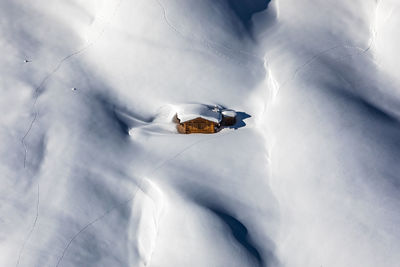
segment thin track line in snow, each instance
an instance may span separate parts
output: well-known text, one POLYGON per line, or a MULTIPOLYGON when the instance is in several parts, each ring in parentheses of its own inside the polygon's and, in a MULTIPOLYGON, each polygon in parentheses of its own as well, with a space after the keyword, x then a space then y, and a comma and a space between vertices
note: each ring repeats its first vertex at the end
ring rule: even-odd
POLYGON ((320 52, 314 55, 304 62, 303 64, 296 68, 293 74, 289 79, 282 83, 282 85, 278 88, 277 92, 277 96, 282 88, 283 88, 295 80, 299 73, 305 68, 310 65, 324 55, 330 52, 339 48, 343 48, 360 50, 362 52, 353 55, 343 56, 339 58, 338 59, 338 60, 342 60, 346 58, 351 58, 355 56, 363 55, 369 51, 372 45, 373 44, 369 44, 365 49, 356 46, 342 45, 336 45, 320 52))
POLYGON ((192 148, 194 146, 200 143, 205 142, 211 141, 211 140, 219 137, 228 135, 234 133, 234 131, 233 131, 217 135, 212 137, 206 138, 196 141, 189 145, 173 156, 167 159, 150 171, 148 175, 154 174, 155 172, 159 170, 168 163, 174 159, 175 159, 185 152, 192 148))
POLYGON ((168 26, 179 35, 184 38, 185 38, 186 40, 187 36, 181 33, 169 20, 167 16, 166 8, 164 6, 160 1, 161 0, 155 0, 161 8, 163 12, 164 21, 165 21, 168 26))
POLYGON ((22 139, 21 140, 22 145, 23 143, 24 151, 24 168, 26 167, 27 151, 27 147, 25 141, 31 131, 34 124, 38 117, 39 113, 36 108, 36 106, 39 96, 39 92, 40 90, 51 77, 53 75, 58 71, 65 61, 66 61, 74 56, 83 52, 93 44, 94 43, 90 43, 90 44, 79 50, 65 57, 59 61, 57 65, 41 82, 38 87, 35 88, 34 93, 34 101, 32 107, 32 108, 34 112, 34 116, 30 123, 30 124, 22 139))
POLYGON ((165 7, 160 0, 155 0, 162 10, 163 12, 163 16, 164 20, 169 27, 176 33, 184 39, 196 42, 201 43, 216 55, 220 57, 225 59, 234 61, 238 65, 242 66, 247 65, 236 59, 228 55, 219 52, 216 48, 220 48, 224 50, 228 50, 232 52, 241 54, 258 60, 262 60, 260 57, 249 52, 243 50, 239 50, 229 47, 228 46, 211 41, 204 38, 199 38, 192 34, 188 35, 189 34, 184 34, 169 20, 167 11, 165 7))
POLYGON ((279 93, 279 91, 294 80, 295 80, 298 74, 306 67, 311 64, 319 58, 324 55, 330 52, 339 48, 354 49, 358 50, 361 52, 356 54, 347 56, 343 56, 337 59, 340 60, 365 54, 374 46, 378 32, 377 31, 377 16, 378 10, 383 0, 375 0, 376 4, 374 11, 373 16, 372 22, 371 22, 369 27, 371 35, 367 47, 363 48, 356 46, 354 46, 343 44, 336 45, 317 53, 311 57, 307 60, 303 64, 296 68, 293 74, 289 79, 284 82, 279 86, 277 94, 279 93))
POLYGON ((131 197, 125 201, 118 204, 108 210, 101 215, 96 218, 88 223, 83 227, 72 237, 64 248, 62 253, 55 266, 56 267, 60 265, 64 258, 69 248, 75 239, 81 234, 85 231, 91 226, 104 218, 118 207, 121 206, 125 205, 130 202, 134 199, 139 189, 139 187, 137 187, 137 188, 134 192, 132 197, 131 197))
POLYGON ((32 105, 33 114, 34 114, 33 118, 30 123, 24 135, 21 139, 22 144, 24 149, 24 158, 23 165, 26 169, 27 152, 28 154, 26 142, 26 138, 28 137, 39 114, 38 110, 36 108, 37 102, 40 95, 40 89, 42 89, 48 80, 61 68, 63 64, 71 58, 75 56, 84 52, 96 43, 103 36, 105 31, 107 27, 115 16, 117 12, 123 1, 124 0, 120 0, 116 6, 109 20, 105 24, 103 28, 96 38, 92 41, 85 45, 80 49, 68 55, 61 59, 53 70, 48 74, 45 77, 35 89, 34 92, 34 101, 32 105))
MULTIPOLYGON (((295 79, 299 72, 304 68, 309 65, 323 55, 339 47, 340 47, 340 45, 336 45, 336 46, 331 47, 320 52, 314 55, 307 60, 301 65, 295 69, 295 71, 290 79, 289 79, 280 86, 280 88, 284 87, 285 85, 295 79)), ((279 92, 279 89, 278 90, 279 92)))
POLYGON ((16 265, 16 267, 18 267, 20 263, 21 258, 26 245, 30 238, 34 230, 35 230, 39 215, 40 196, 40 186, 38 183, 37 188, 37 198, 36 209, 36 213, 34 221, 32 226, 24 241, 24 242, 20 250, 18 258, 16 265))

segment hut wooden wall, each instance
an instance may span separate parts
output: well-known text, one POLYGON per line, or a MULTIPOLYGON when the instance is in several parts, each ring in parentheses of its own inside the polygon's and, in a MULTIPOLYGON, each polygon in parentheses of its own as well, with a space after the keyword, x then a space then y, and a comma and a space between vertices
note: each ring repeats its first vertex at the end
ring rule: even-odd
POLYGON ((221 123, 222 126, 233 126, 236 122, 236 118, 234 117, 223 116, 221 123))
POLYGON ((215 133, 215 128, 217 124, 211 121, 201 118, 195 118, 197 119, 190 120, 178 125, 178 132, 187 134, 194 133, 215 133))

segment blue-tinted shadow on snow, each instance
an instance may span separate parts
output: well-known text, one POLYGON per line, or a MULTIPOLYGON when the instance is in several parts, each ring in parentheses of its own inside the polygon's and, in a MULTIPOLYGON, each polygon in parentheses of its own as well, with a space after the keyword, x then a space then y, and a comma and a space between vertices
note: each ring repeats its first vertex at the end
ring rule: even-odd
POLYGON ((237 130, 238 129, 246 126, 246 124, 244 120, 249 118, 252 116, 244 112, 236 112, 236 120, 235 124, 231 126, 227 126, 227 128, 233 129, 237 130))
POLYGON ((242 247, 244 251, 252 262, 254 267, 269 267, 273 266, 277 267, 282 266, 274 253, 275 249, 275 243, 267 236, 263 235, 262 242, 264 243, 260 244, 254 237, 260 229, 250 229, 246 226, 245 222, 241 221, 238 214, 232 210, 232 207, 228 207, 226 203, 222 203, 227 199, 219 195, 215 195, 212 193, 210 188, 207 193, 194 196, 192 196, 194 201, 199 205, 204 208, 219 219, 226 227, 228 234, 232 234, 232 239, 236 241, 238 245, 242 247))
POLYGON ((251 26, 251 19, 253 15, 254 14, 262 11, 268 8, 268 6, 270 2, 270 0, 227 0, 229 7, 233 10, 235 14, 239 19, 247 30, 250 30, 251 26))
POLYGON ((232 216, 225 212, 221 210, 213 208, 209 209, 222 220, 229 228, 233 236, 240 245, 256 260, 259 266, 264 266, 262 258, 254 243, 251 240, 248 233, 248 229, 238 220, 232 216))

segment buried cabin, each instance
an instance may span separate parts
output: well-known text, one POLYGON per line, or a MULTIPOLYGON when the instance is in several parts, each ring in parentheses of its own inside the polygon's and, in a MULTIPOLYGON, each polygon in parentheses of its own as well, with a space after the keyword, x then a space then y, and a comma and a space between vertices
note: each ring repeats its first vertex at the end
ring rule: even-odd
POLYGON ((224 111, 217 107, 211 107, 206 105, 198 104, 189 104, 181 106, 176 115, 177 127, 178 132, 183 134, 198 133, 215 133, 219 131, 222 126, 227 126, 235 124, 236 114, 233 110, 224 115, 224 111))

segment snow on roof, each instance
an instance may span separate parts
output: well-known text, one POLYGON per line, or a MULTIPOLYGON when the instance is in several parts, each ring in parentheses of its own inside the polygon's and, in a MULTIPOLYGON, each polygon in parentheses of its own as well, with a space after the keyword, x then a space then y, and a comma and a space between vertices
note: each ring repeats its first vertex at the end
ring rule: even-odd
POLYGON ((221 112, 223 116, 230 117, 236 117, 236 115, 237 115, 235 111, 230 109, 226 109, 221 112))
POLYGON ((185 122, 194 119, 199 118, 199 117, 204 119, 218 123, 220 122, 222 118, 220 110, 217 108, 213 108, 206 105, 200 104, 186 104, 178 107, 177 112, 177 116, 180 121, 181 122, 185 122))

